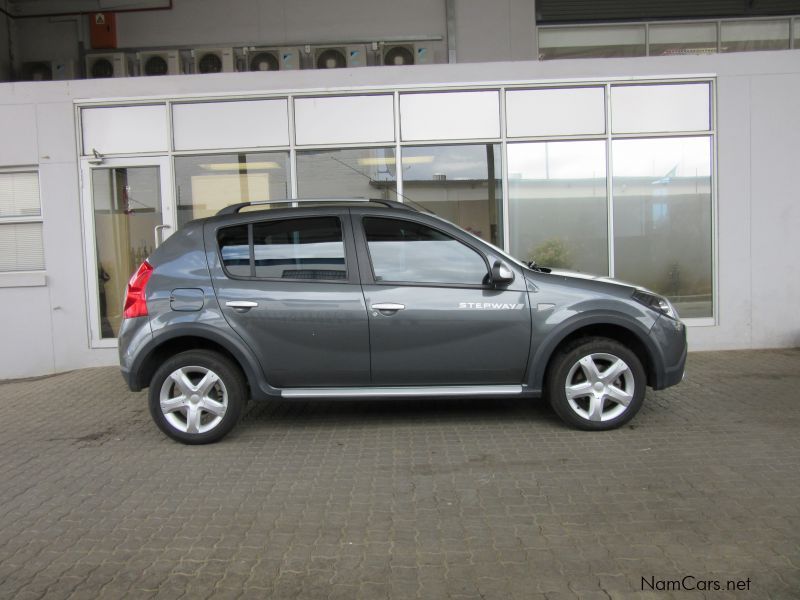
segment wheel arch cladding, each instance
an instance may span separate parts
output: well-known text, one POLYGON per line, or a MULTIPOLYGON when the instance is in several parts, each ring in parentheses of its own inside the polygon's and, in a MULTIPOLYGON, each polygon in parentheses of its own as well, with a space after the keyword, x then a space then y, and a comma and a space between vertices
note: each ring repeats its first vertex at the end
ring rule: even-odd
POLYGON ((154 339, 151 347, 142 353, 143 358, 133 370, 136 374, 136 386, 140 389, 148 387, 153 376, 160 365, 167 359, 183 351, 199 349, 203 349, 217 352, 228 359, 238 368, 242 371, 251 396, 257 393, 259 389, 259 372, 254 370, 259 368, 250 362, 232 343, 214 332, 199 331, 194 326, 190 332, 172 330, 170 336, 160 336, 154 339))
POLYGON ((639 325, 619 317, 604 317, 596 316, 583 319, 577 319, 553 332, 539 345, 531 361, 531 372, 528 385, 533 389, 543 389, 548 371, 551 367, 554 356, 564 348, 577 340, 594 337, 603 337, 618 341, 633 351, 641 361, 645 371, 648 386, 656 386, 659 376, 657 366, 658 350, 649 338, 649 332, 639 325))

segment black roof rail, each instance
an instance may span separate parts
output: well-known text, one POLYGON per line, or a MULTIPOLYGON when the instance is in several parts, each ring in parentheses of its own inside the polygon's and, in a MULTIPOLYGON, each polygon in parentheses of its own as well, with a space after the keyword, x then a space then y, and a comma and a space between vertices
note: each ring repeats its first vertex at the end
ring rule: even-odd
POLYGON ((380 204, 390 208, 416 211, 416 209, 408 205, 395 201, 362 197, 350 198, 336 198, 327 197, 323 198, 312 198, 284 199, 244 202, 230 205, 219 210, 216 215, 226 215, 237 214, 244 208, 254 206, 263 206, 277 204, 329 203, 371 203, 380 204))

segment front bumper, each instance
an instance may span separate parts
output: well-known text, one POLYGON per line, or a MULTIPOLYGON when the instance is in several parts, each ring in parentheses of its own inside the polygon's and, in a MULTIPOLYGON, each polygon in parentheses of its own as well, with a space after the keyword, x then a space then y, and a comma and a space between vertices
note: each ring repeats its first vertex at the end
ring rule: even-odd
POLYGON ((688 351, 686 327, 683 323, 662 315, 658 318, 651 331, 652 336, 661 353, 661 360, 654 365, 655 375, 653 389, 660 390, 680 383, 683 379, 688 351))

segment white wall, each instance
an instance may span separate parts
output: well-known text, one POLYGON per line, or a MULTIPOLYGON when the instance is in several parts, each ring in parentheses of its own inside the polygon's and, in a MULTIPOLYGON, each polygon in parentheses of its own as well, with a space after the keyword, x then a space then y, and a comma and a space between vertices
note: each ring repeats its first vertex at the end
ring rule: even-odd
MULTIPOLYGON (((0 327, 4 338, 0 350, 0 378, 25 376, 100 364, 116 364, 115 350, 89 350, 77 162, 72 105, 74 99, 215 94, 285 90, 372 89, 383 86, 439 85, 496 82, 570 81, 580 77, 602 82, 609 78, 717 75, 718 177, 718 325, 690 328, 690 347, 695 350, 787 346, 800 346, 800 313, 796 309, 796 298, 800 297, 800 244, 796 243, 800 224, 800 203, 796 199, 796 173, 800 160, 800 145, 795 142, 800 122, 795 100, 800 94, 800 51, 709 56, 526 62, 508 62, 270 73, 251 73, 65 82, 0 84, 0 111, 26 105, 30 120, 17 136, 0 137, 1 156, 13 156, 0 166, 10 166, 20 148, 33 148, 40 168, 45 234, 46 286, 27 288, 0 288, 0 327), (23 135, 35 136, 24 144, 23 135)), ((29 163, 28 149, 18 164, 29 163)))

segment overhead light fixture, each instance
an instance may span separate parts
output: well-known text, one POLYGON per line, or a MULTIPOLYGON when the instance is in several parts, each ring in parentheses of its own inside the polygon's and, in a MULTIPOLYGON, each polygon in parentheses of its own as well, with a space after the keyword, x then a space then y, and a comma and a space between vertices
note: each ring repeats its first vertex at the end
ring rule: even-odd
MULTIPOLYGON (((391 165, 396 164, 396 157, 366 157, 357 159, 358 164, 366 166, 374 166, 391 165)), ((431 155, 432 156, 414 156, 404 157, 402 160, 402 164, 406 165, 411 164, 425 164, 433 162, 435 157, 431 155)))
POLYGON ((203 169, 211 171, 237 171, 244 170, 248 171, 265 170, 280 169, 281 167, 278 163, 270 161, 264 162, 232 163, 222 163, 202 164, 199 166, 203 169))

